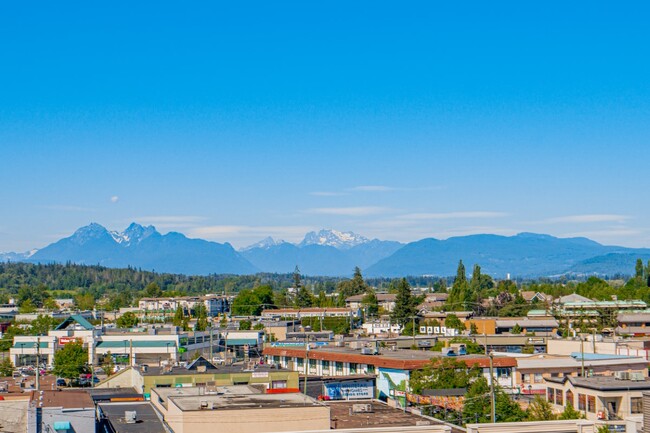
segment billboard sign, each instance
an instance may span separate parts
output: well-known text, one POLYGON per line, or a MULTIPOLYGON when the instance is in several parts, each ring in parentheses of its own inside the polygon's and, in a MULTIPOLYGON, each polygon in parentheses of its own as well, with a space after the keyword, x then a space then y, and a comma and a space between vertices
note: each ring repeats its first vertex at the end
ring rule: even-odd
POLYGON ((374 389, 372 381, 347 381, 343 382, 329 382, 324 384, 325 394, 329 399, 334 400, 370 399, 374 398, 374 389))

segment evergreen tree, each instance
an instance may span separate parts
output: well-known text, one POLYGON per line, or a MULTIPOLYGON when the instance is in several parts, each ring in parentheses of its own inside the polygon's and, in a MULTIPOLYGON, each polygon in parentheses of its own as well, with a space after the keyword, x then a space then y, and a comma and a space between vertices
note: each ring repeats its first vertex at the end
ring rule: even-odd
POLYGON ((555 414, 551 405, 546 399, 538 395, 537 395, 527 408, 527 421, 548 421, 557 419, 557 414, 555 414))
POLYGON ((307 287, 302 286, 298 288, 298 290, 295 299, 294 305, 298 308, 305 308, 312 307, 314 303, 314 298, 311 292, 307 287))
POLYGON ((339 283, 337 287, 338 293, 338 306, 345 306, 346 299, 349 297, 362 294, 367 292, 368 286, 364 280, 359 267, 355 267, 354 272, 352 279, 343 281, 339 283))
POLYGON ((172 320, 173 325, 178 327, 182 327, 184 325, 185 319, 185 315, 182 307, 179 305, 176 310, 174 316, 172 320))
POLYGON ((560 414, 558 419, 562 420, 583 419, 584 415, 579 411, 574 408, 572 403, 571 401, 567 401, 564 411, 560 414))
POLYGON ((197 331, 205 331, 208 326, 207 314, 207 310, 203 302, 199 302, 195 307, 195 316, 197 320, 194 329, 197 331))
POLYGON ((469 286, 467 280, 465 267, 461 259, 457 269, 457 274, 448 297, 446 304, 447 310, 454 311, 458 311, 466 308, 467 304, 470 300, 469 286))
POLYGON ((636 261, 635 270, 635 277, 638 279, 643 279, 644 268, 642 260, 639 257, 636 261))
POLYGON ((362 305, 364 306, 366 313, 368 317, 376 317, 378 313, 379 309, 378 299, 376 294, 373 288, 369 287, 362 301, 362 305))
POLYGON ((301 282, 301 278, 300 271, 297 265, 296 264, 293 275, 293 281, 294 287, 296 290, 300 288, 302 286, 301 282))
POLYGON ((391 321, 400 325, 403 326, 417 313, 417 298, 414 297, 411 292, 411 288, 406 278, 402 278, 397 284, 397 293, 395 302, 395 306, 391 314, 391 321))

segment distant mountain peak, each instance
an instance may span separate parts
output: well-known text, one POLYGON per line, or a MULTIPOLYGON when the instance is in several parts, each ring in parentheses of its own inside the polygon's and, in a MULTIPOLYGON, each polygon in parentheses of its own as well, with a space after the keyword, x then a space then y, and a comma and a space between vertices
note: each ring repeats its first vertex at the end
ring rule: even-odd
POLYGON ((138 243, 142 241, 148 237, 154 234, 158 233, 154 226, 150 225, 146 227, 136 223, 132 222, 122 233, 114 231, 110 233, 114 240, 119 243, 124 245, 128 245, 138 243))
POLYGON ((70 238, 74 243, 82 244, 88 241, 95 239, 99 239, 110 233, 104 226, 93 222, 76 230, 70 238))
POLYGON ((318 245, 331 246, 340 249, 348 249, 358 245, 366 243, 370 241, 368 238, 351 232, 345 232, 329 229, 323 229, 318 232, 313 231, 306 234, 304 240, 298 245, 301 247, 309 245, 318 245))
POLYGON ((256 248, 267 249, 280 244, 287 243, 283 240, 276 240, 269 236, 259 241, 246 247, 240 249, 240 251, 248 251, 256 248))

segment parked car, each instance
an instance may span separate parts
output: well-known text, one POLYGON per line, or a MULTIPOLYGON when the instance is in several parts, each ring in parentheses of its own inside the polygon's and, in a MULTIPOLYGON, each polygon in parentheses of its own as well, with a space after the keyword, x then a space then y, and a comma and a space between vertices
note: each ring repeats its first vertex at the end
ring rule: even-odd
POLYGON ((56 381, 56 386, 61 387, 67 386, 67 384, 66 380, 61 378, 57 378, 56 381))

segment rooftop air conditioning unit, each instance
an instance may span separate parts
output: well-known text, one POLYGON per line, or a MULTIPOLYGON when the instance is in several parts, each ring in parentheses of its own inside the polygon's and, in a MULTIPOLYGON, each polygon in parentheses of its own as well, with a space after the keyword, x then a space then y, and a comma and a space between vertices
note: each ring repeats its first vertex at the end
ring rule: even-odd
POLYGON ((617 371, 613 373, 616 380, 629 380, 630 376, 629 377, 629 372, 623 371, 617 371))
POLYGON ((633 372, 629 374, 630 378, 630 380, 635 381, 644 381, 645 379, 644 374, 641 372, 633 372))
POLYGON ((137 421, 137 412, 135 411, 125 411, 125 422, 128 424, 135 424, 137 421))
POLYGON ((372 413, 373 409, 372 404, 353 404, 352 407, 352 412, 355 413, 372 413))
POLYGON ((361 354, 364 355, 373 355, 375 354, 375 350, 372 348, 362 348, 361 350, 361 354))

